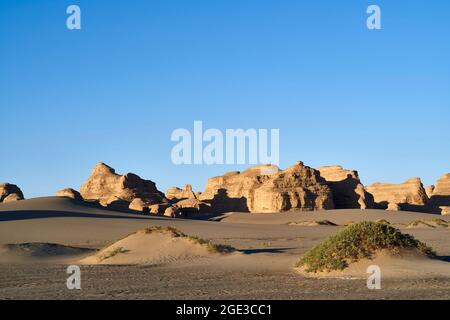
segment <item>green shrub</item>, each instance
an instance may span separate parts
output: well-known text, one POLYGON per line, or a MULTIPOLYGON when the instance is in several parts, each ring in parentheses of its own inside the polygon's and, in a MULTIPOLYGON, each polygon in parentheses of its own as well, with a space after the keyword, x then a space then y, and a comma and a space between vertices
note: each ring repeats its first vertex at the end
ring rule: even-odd
POLYGON ((338 270, 342 270, 349 266, 348 264, 364 258, 372 258, 376 251, 385 249, 398 254, 401 248, 415 248, 421 253, 430 257, 434 257, 435 253, 428 246, 409 235, 401 233, 398 229, 392 227, 386 224, 367 221, 353 224, 340 231, 334 235, 325 240, 305 254, 298 262, 296 266, 305 268, 306 272, 317 272, 338 270))
POLYGON ((189 239, 195 243, 202 245, 207 247, 210 252, 225 253, 230 253, 235 251, 236 250, 232 247, 227 245, 217 244, 212 243, 210 240, 206 240, 196 236, 188 236, 189 239))

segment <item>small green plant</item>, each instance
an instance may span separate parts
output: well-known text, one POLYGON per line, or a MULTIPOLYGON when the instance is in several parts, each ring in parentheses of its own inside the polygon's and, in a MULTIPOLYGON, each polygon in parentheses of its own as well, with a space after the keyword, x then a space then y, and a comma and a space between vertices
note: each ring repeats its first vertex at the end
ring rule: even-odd
POLYGON ((217 253, 230 253, 235 251, 236 250, 232 247, 227 245, 217 244, 212 243, 210 240, 206 240, 196 236, 188 236, 188 238, 192 241, 196 243, 207 247, 210 252, 217 253))
POLYGON ((398 254, 402 248, 415 248, 421 253, 429 257, 434 257, 435 254, 431 248, 407 234, 403 234, 397 229, 386 224, 366 221, 364 222, 356 223, 349 226, 330 237, 306 253, 298 262, 295 266, 304 268, 306 272, 318 272, 338 270, 343 270, 351 263, 364 258, 372 258, 377 251, 386 249, 395 254, 398 254))

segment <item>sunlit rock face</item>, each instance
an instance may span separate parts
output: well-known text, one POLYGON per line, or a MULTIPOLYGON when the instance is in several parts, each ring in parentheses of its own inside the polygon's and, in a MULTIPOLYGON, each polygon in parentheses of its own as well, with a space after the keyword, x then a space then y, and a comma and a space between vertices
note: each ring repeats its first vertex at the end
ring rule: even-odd
POLYGON ((364 209, 373 208, 374 206, 373 196, 369 195, 361 182, 357 171, 351 170, 346 170, 341 166, 326 166, 318 168, 320 175, 326 180, 332 191, 334 204, 336 209, 364 209))
POLYGON ((0 186, 0 203, 2 202, 7 203, 5 202, 10 202, 22 200, 24 199, 24 196, 20 188, 16 185, 8 183, 1 183, 0 186))
POLYGON ((376 204, 379 208, 386 209, 388 206, 393 207, 398 204, 401 210, 410 210, 416 207, 424 207, 428 201, 428 197, 421 181, 420 178, 413 178, 403 183, 397 184, 392 184, 376 183, 366 187, 367 192, 373 195, 376 204))
POLYGON ((86 200, 91 201, 95 201, 105 206, 113 205, 119 208, 127 208, 134 199, 139 198, 148 205, 168 202, 164 194, 157 189, 155 183, 151 181, 142 179, 138 176, 132 173, 128 173, 124 175, 116 174, 114 169, 102 163, 98 163, 94 168, 91 175, 83 185, 80 190, 81 196, 86 200))
POLYGON ((277 166, 267 165, 258 166, 247 169, 243 172, 230 172, 218 177, 209 179, 205 191, 199 195, 199 200, 210 203, 215 212, 228 212, 235 211, 259 213, 281 212, 295 210, 303 210, 308 211, 334 208, 332 192, 317 170, 304 166, 302 162, 297 162, 295 165, 285 170, 280 170, 277 166))

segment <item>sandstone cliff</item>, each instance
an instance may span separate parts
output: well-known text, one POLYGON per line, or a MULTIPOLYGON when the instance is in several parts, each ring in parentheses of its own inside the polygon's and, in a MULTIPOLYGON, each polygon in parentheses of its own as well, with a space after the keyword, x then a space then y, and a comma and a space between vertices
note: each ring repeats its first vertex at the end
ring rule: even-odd
POLYGON ((440 214, 446 215, 450 214, 450 173, 442 176, 438 181, 430 197, 429 206, 433 212, 438 213, 442 213, 440 214))
POLYGON ((132 173, 128 173, 124 175, 115 174, 115 170, 103 163, 99 163, 94 168, 91 175, 81 188, 80 193, 83 198, 88 201, 95 201, 103 205, 118 208, 118 209, 127 208, 134 199, 139 198, 148 205, 168 202, 164 194, 157 189, 155 183, 151 181, 142 179, 138 176, 132 173))
POLYGON ((190 184, 186 184, 188 185, 185 185, 183 189, 182 189, 175 187, 171 188, 167 190, 165 195, 167 199, 172 200, 176 200, 176 199, 180 200, 187 199, 195 199, 197 198, 195 193, 193 192, 192 187, 190 184))
POLYGON ((301 161, 284 171, 275 166, 265 165, 253 167, 243 172, 231 172, 221 176, 209 179, 205 191, 199 196, 199 200, 210 203, 214 212, 228 212, 232 211, 268 213, 273 212, 280 212, 292 210, 311 210, 330 209, 334 208, 332 192, 317 170, 304 166, 301 161))
POLYGON ((410 210, 419 209, 427 204, 428 198, 420 178, 414 178, 400 184, 390 184, 376 183, 366 187, 367 192, 373 195, 377 208, 385 209, 389 207, 392 208, 398 205, 401 210, 410 210))
POLYGON ((444 175, 439 179, 433 192, 431 197, 430 202, 432 205, 441 206, 450 206, 450 173, 444 175))
POLYGON ((332 191, 334 203, 336 209, 362 209, 373 208, 374 206, 373 196, 367 193, 359 178, 358 172, 353 170, 346 170, 341 166, 326 166, 318 168, 320 175, 326 180, 332 191))

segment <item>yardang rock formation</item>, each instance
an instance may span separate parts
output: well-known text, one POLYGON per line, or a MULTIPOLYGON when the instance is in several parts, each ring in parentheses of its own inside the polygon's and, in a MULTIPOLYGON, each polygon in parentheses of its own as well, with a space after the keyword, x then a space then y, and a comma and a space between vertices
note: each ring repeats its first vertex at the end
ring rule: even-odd
POLYGON ((80 193, 77 191, 71 188, 68 188, 61 190, 56 193, 56 196, 61 197, 65 197, 80 201, 84 200, 83 199, 80 193))
POLYGON ((142 179, 138 176, 132 173, 128 173, 124 175, 120 175, 116 174, 114 169, 103 163, 99 163, 94 168, 91 175, 81 188, 80 193, 85 200, 97 202, 104 206, 111 206, 119 208, 128 208, 131 202, 137 199, 141 199, 141 201, 147 205, 159 204, 167 201, 163 193, 158 190, 154 182, 142 179))
POLYGON ((253 167, 242 172, 231 172, 221 176, 209 179, 205 191, 199 196, 199 200, 210 203, 215 212, 229 212, 233 211, 266 213, 296 210, 303 210, 307 211, 334 208, 332 192, 317 170, 305 166, 301 161, 286 170, 281 170, 275 166, 265 165, 253 167))
POLYGON ((390 184, 376 183, 366 187, 366 190, 373 195, 376 206, 381 209, 387 209, 388 207, 392 209, 396 208, 395 204, 402 210, 410 210, 414 209, 414 206, 422 207, 426 205, 428 201, 427 195, 420 178, 414 178, 406 181, 406 182, 399 184, 390 184))
POLYGON ((0 203, 4 203, 22 200, 24 199, 24 196, 20 188, 16 185, 8 183, 4 183, 0 184, 0 203))
POLYGON ((165 195, 167 199, 172 200, 197 199, 196 195, 195 194, 192 189, 192 187, 190 184, 186 184, 183 189, 176 187, 171 188, 166 191, 165 195))
MULTIPOLYGON (((96 164, 91 175, 83 185, 79 193, 73 189, 67 188, 57 192, 58 196, 98 203, 109 208, 120 210, 131 210, 143 213, 175 217, 195 215, 202 213, 206 214, 232 212, 271 213, 290 211, 305 211, 339 209, 366 209, 373 208, 394 211, 403 210, 450 214, 450 173, 441 177, 435 187, 431 186, 425 189, 419 178, 414 178, 399 184, 376 183, 366 187, 362 184, 357 171, 345 169, 341 166, 326 166, 315 169, 305 166, 301 161, 283 171, 272 165, 261 165, 252 167, 242 172, 228 172, 223 175, 209 179, 204 192, 194 192, 191 185, 187 184, 183 189, 176 187, 168 189, 164 194, 157 189, 154 182, 142 179, 133 173, 122 175, 117 174, 114 169, 103 163, 96 164)), ((0 202, 5 202, 23 199, 23 194, 17 186, 10 184, 0 184, 0 202)))
POLYGON ((430 199, 429 205, 435 208, 443 214, 450 214, 450 174, 444 174, 438 181, 434 189, 430 199))
POLYGON ((373 196, 368 193, 361 182, 357 171, 351 170, 346 170, 341 166, 326 166, 318 168, 321 176, 326 180, 332 191, 334 204, 336 209, 364 209, 373 208, 374 206, 373 196))

